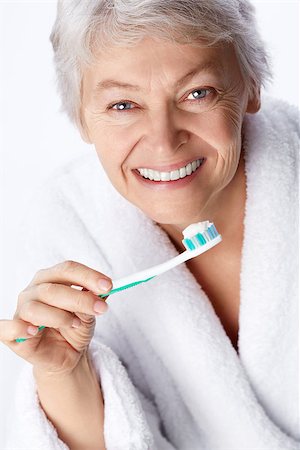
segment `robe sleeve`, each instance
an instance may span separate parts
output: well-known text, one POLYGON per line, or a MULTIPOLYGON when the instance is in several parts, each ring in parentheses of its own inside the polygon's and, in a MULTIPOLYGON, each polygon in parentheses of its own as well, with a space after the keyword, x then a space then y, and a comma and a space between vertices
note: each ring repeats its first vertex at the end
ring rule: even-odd
MULTIPOLYGON (((106 450, 171 450, 175 448, 165 439, 160 429, 160 419, 155 407, 132 383, 125 368, 115 353, 107 346, 97 339, 93 339, 89 347, 89 355, 97 374, 104 398, 104 437, 106 450)), ((25 363, 17 382, 14 401, 10 413, 7 438, 5 450, 22 450, 26 449, 37 450, 69 450, 68 446, 60 439, 55 428, 44 412, 40 404, 32 371, 32 367, 29 363, 25 363)))
MULTIPOLYGON (((84 218, 63 192, 56 193, 56 197, 53 196, 54 188, 48 188, 33 197, 28 209, 19 226, 18 255, 16 279, 16 294, 25 288, 37 270, 48 267, 68 259, 83 263, 110 276, 112 270, 105 256, 84 222, 84 218)), ((155 406, 132 383, 125 367, 115 352, 96 332, 89 346, 89 355, 97 374, 104 400, 104 436, 107 450, 170 450, 175 449, 164 437, 160 427, 160 418, 155 406)), ((56 430, 40 405, 31 364, 25 361, 17 380, 14 396, 8 414, 5 450, 68 450, 68 446, 60 439, 56 430)))

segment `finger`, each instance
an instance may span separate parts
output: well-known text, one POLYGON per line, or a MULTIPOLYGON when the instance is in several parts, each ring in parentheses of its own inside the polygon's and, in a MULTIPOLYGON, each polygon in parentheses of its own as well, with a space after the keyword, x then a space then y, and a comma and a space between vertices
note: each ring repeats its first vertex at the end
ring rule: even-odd
POLYGON ((112 287, 112 280, 106 275, 78 262, 68 260, 48 268, 39 270, 35 275, 28 286, 49 282, 58 283, 62 283, 70 286, 73 285, 84 287, 98 295, 108 292, 112 287))
MULTIPOLYGON (((105 297, 104 297, 101 299, 105 302, 108 300, 109 296, 109 294, 106 294, 105 297)), ((88 291, 88 288, 87 290, 84 286, 82 289, 81 287, 82 291, 88 291)), ((75 285, 74 288, 76 288, 75 285)), ((97 295, 98 297, 98 294, 97 295)))
POLYGON ((83 291, 61 284, 48 283, 41 283, 43 284, 34 285, 26 289, 19 294, 19 306, 33 299, 57 308, 71 312, 82 313, 92 315, 101 314, 107 311, 108 305, 101 299, 90 291, 83 291))
POLYGON ((18 319, 12 320, 0 320, 0 340, 4 343, 11 341, 13 341, 19 337, 24 338, 29 338, 35 336, 39 330, 37 326, 33 326, 31 323, 18 319))
POLYGON ((42 325, 46 327, 57 328, 69 328, 76 327, 80 326, 80 320, 75 315, 61 309, 50 306, 45 304, 38 301, 32 300, 33 301, 26 302, 21 306, 18 312, 18 318, 22 320, 30 323, 36 326, 42 325))

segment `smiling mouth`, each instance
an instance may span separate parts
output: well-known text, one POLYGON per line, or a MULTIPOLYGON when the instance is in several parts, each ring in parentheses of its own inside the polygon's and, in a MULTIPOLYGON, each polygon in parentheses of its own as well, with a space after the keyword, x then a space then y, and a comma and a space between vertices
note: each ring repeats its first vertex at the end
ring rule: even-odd
POLYGON ((158 182, 169 182, 174 181, 188 177, 198 170, 204 162, 206 158, 200 158, 195 160, 180 168, 172 171, 166 171, 162 172, 157 170, 144 168, 139 169, 135 169, 135 172, 140 176, 145 179, 158 182))

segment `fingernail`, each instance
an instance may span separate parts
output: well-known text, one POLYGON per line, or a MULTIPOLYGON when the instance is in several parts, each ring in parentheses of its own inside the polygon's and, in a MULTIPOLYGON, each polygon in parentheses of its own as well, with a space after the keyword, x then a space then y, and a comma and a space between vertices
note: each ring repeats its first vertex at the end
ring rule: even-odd
POLYGON ((107 291, 111 289, 112 285, 111 281, 107 279, 103 279, 99 280, 98 284, 99 288, 103 291, 107 291))
POLYGON ((102 313, 106 312, 107 308, 107 304, 106 306, 105 302, 101 301, 96 301, 94 305, 94 311, 97 313, 102 313))
POLYGON ((80 328, 78 327, 82 324, 81 323, 80 319, 76 317, 77 318, 74 318, 72 323, 72 327, 76 328, 80 328))
POLYGON ((27 329, 27 333, 31 335, 36 335, 39 330, 38 327, 33 326, 29 326, 27 329))

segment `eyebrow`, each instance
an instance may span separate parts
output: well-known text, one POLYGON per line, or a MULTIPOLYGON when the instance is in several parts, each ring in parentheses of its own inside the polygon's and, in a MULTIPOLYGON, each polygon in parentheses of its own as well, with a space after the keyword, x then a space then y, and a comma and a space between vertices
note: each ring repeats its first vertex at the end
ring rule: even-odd
MULTIPOLYGON (((203 62, 187 73, 175 83, 175 88, 179 88, 190 79, 201 72, 215 72, 220 73, 221 69, 220 64, 213 61, 207 61, 203 62)), ((143 90, 140 86, 111 79, 106 79, 98 82, 94 90, 95 94, 103 92, 104 90, 108 90, 114 88, 119 88, 128 89, 136 91, 141 91, 143 90)))

